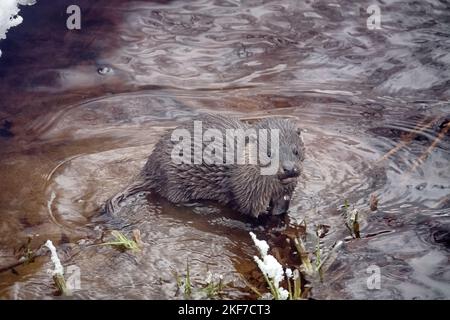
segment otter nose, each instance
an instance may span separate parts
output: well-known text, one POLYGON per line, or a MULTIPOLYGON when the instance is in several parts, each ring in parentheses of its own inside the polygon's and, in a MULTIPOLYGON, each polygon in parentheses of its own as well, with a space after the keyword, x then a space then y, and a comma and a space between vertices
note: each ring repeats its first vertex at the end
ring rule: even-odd
POLYGON ((296 177, 300 174, 299 169, 295 163, 291 161, 284 161, 282 164, 282 172, 284 177, 296 177))

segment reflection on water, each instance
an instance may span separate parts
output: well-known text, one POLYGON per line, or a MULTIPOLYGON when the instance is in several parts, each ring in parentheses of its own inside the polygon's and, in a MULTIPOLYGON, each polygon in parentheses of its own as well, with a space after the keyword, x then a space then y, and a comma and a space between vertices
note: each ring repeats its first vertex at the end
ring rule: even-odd
MULTIPOLYGON (((31 247, 36 249, 49 238, 56 244, 65 265, 77 265, 81 272, 81 289, 74 295, 79 298, 173 298, 177 290, 173 271, 183 272, 189 259, 193 282, 204 283, 207 270, 224 275, 227 282, 226 298, 253 298, 241 277, 251 281, 257 272, 251 258, 256 253, 247 232, 254 229, 272 245, 281 228, 256 223, 228 209, 210 203, 179 207, 150 195, 131 198, 125 211, 113 221, 97 214, 102 202, 128 184, 140 169, 160 136, 168 129, 205 111, 229 113, 241 116, 294 115, 303 129, 307 150, 304 175, 296 191, 285 229, 292 228, 304 219, 309 225, 322 224, 331 226, 323 241, 325 247, 349 236, 338 210, 346 198, 365 214, 362 223, 362 239, 347 241, 321 283, 313 283, 312 298, 426 298, 450 298, 450 220, 450 103, 450 52, 449 31, 450 5, 444 1, 387 1, 382 7, 382 30, 369 31, 366 26, 368 2, 290 1, 136 1, 128 3, 117 1, 81 2, 83 21, 82 31, 65 31, 65 7, 70 1, 60 1, 55 5, 37 3, 31 16, 2 43, 0 102, 0 177, 3 185, 0 195, 0 268, 15 262, 18 250, 32 236, 31 247), (126 233, 138 228, 146 245, 139 254, 122 253, 107 247, 95 246, 105 229, 120 228, 126 233), (367 290, 367 266, 378 265, 381 271, 381 290, 367 290), (380 199, 379 210, 370 213, 367 209, 371 193, 380 199)), ((47 257, 38 257, 35 262, 0 273, 0 298, 52 298, 52 282, 46 271, 52 265, 47 257)))

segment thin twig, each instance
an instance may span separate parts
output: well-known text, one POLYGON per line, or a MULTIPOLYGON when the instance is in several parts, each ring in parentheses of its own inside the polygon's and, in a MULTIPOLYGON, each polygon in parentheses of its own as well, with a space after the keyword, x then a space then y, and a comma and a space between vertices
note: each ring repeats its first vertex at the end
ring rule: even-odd
POLYGON ((290 118, 298 120, 298 117, 290 115, 260 115, 262 116, 244 117, 240 117, 239 120, 242 121, 252 121, 264 119, 277 117, 280 118, 290 118))
POLYGON ((426 123, 425 124, 425 120, 419 122, 410 133, 408 133, 404 139, 400 143, 377 160, 377 162, 380 162, 386 160, 390 157, 396 153, 401 149, 411 143, 416 136, 420 133, 429 128, 438 118, 436 118, 438 117, 434 118, 430 121, 426 123))
POLYGON ((421 165, 431 153, 438 144, 450 129, 450 120, 446 125, 440 132, 433 142, 428 148, 418 159, 410 168, 407 173, 411 173, 417 169, 417 167, 421 165))

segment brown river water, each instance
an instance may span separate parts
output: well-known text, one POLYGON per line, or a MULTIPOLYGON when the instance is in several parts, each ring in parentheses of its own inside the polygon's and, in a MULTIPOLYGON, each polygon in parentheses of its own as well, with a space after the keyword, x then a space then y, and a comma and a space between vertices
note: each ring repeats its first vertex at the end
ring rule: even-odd
POLYGON ((82 9, 82 29, 76 32, 65 29, 66 7, 74 1, 43 1, 22 10, 24 24, 8 32, 8 39, 1 41, 0 79, 0 299, 53 299, 55 288, 47 270, 53 268, 48 252, 32 262, 12 268, 30 237, 30 249, 36 250, 51 238, 65 266, 75 265, 80 270, 81 288, 72 295, 77 299, 181 299, 173 271, 184 274, 188 260, 193 284, 201 287, 208 271, 222 275, 227 284, 222 298, 241 299, 256 298, 246 283, 262 288, 252 257, 257 253, 248 233, 252 231, 281 253, 285 242, 276 240, 305 220, 308 226, 323 225, 330 227, 320 244, 327 249, 340 239, 345 241, 322 281, 311 282, 310 299, 450 299, 450 1, 380 1, 382 30, 368 30, 366 9, 373 1, 222 0, 182 1, 76 1, 82 9), (294 116, 303 128, 306 151, 304 170, 287 216, 280 221, 254 221, 228 209, 208 202, 179 207, 152 195, 137 194, 115 218, 99 214, 102 203, 127 185, 139 171, 160 136, 171 128, 206 111, 249 117, 273 115, 294 116), (139 228, 144 244, 139 253, 121 252, 109 246, 95 246, 114 228, 128 235, 139 228), (346 200, 362 212, 361 239, 350 239, 339 209, 346 200), (368 266, 380 267, 380 289, 368 290, 368 266), (378 211, 368 209, 371 194, 379 197, 378 211))

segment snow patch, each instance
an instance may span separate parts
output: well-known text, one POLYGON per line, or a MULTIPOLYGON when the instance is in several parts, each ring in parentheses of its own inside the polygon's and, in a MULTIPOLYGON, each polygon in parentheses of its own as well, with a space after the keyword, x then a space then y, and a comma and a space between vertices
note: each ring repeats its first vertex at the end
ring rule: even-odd
POLYGON ((54 265, 54 270, 50 270, 50 271, 52 275, 56 275, 58 274, 62 276, 63 274, 64 276, 64 270, 60 260, 57 254, 56 249, 51 240, 47 240, 47 241, 45 244, 46 247, 50 250, 51 254, 51 259, 54 265))
MULTIPOLYGON (((18 5, 34 5, 36 2, 36 0, 0 0, 0 40, 6 39, 6 34, 8 30, 12 27, 18 26, 23 22, 23 18, 19 14, 20 10, 18 5)), ((0 58, 2 53, 0 49, 0 58)))

